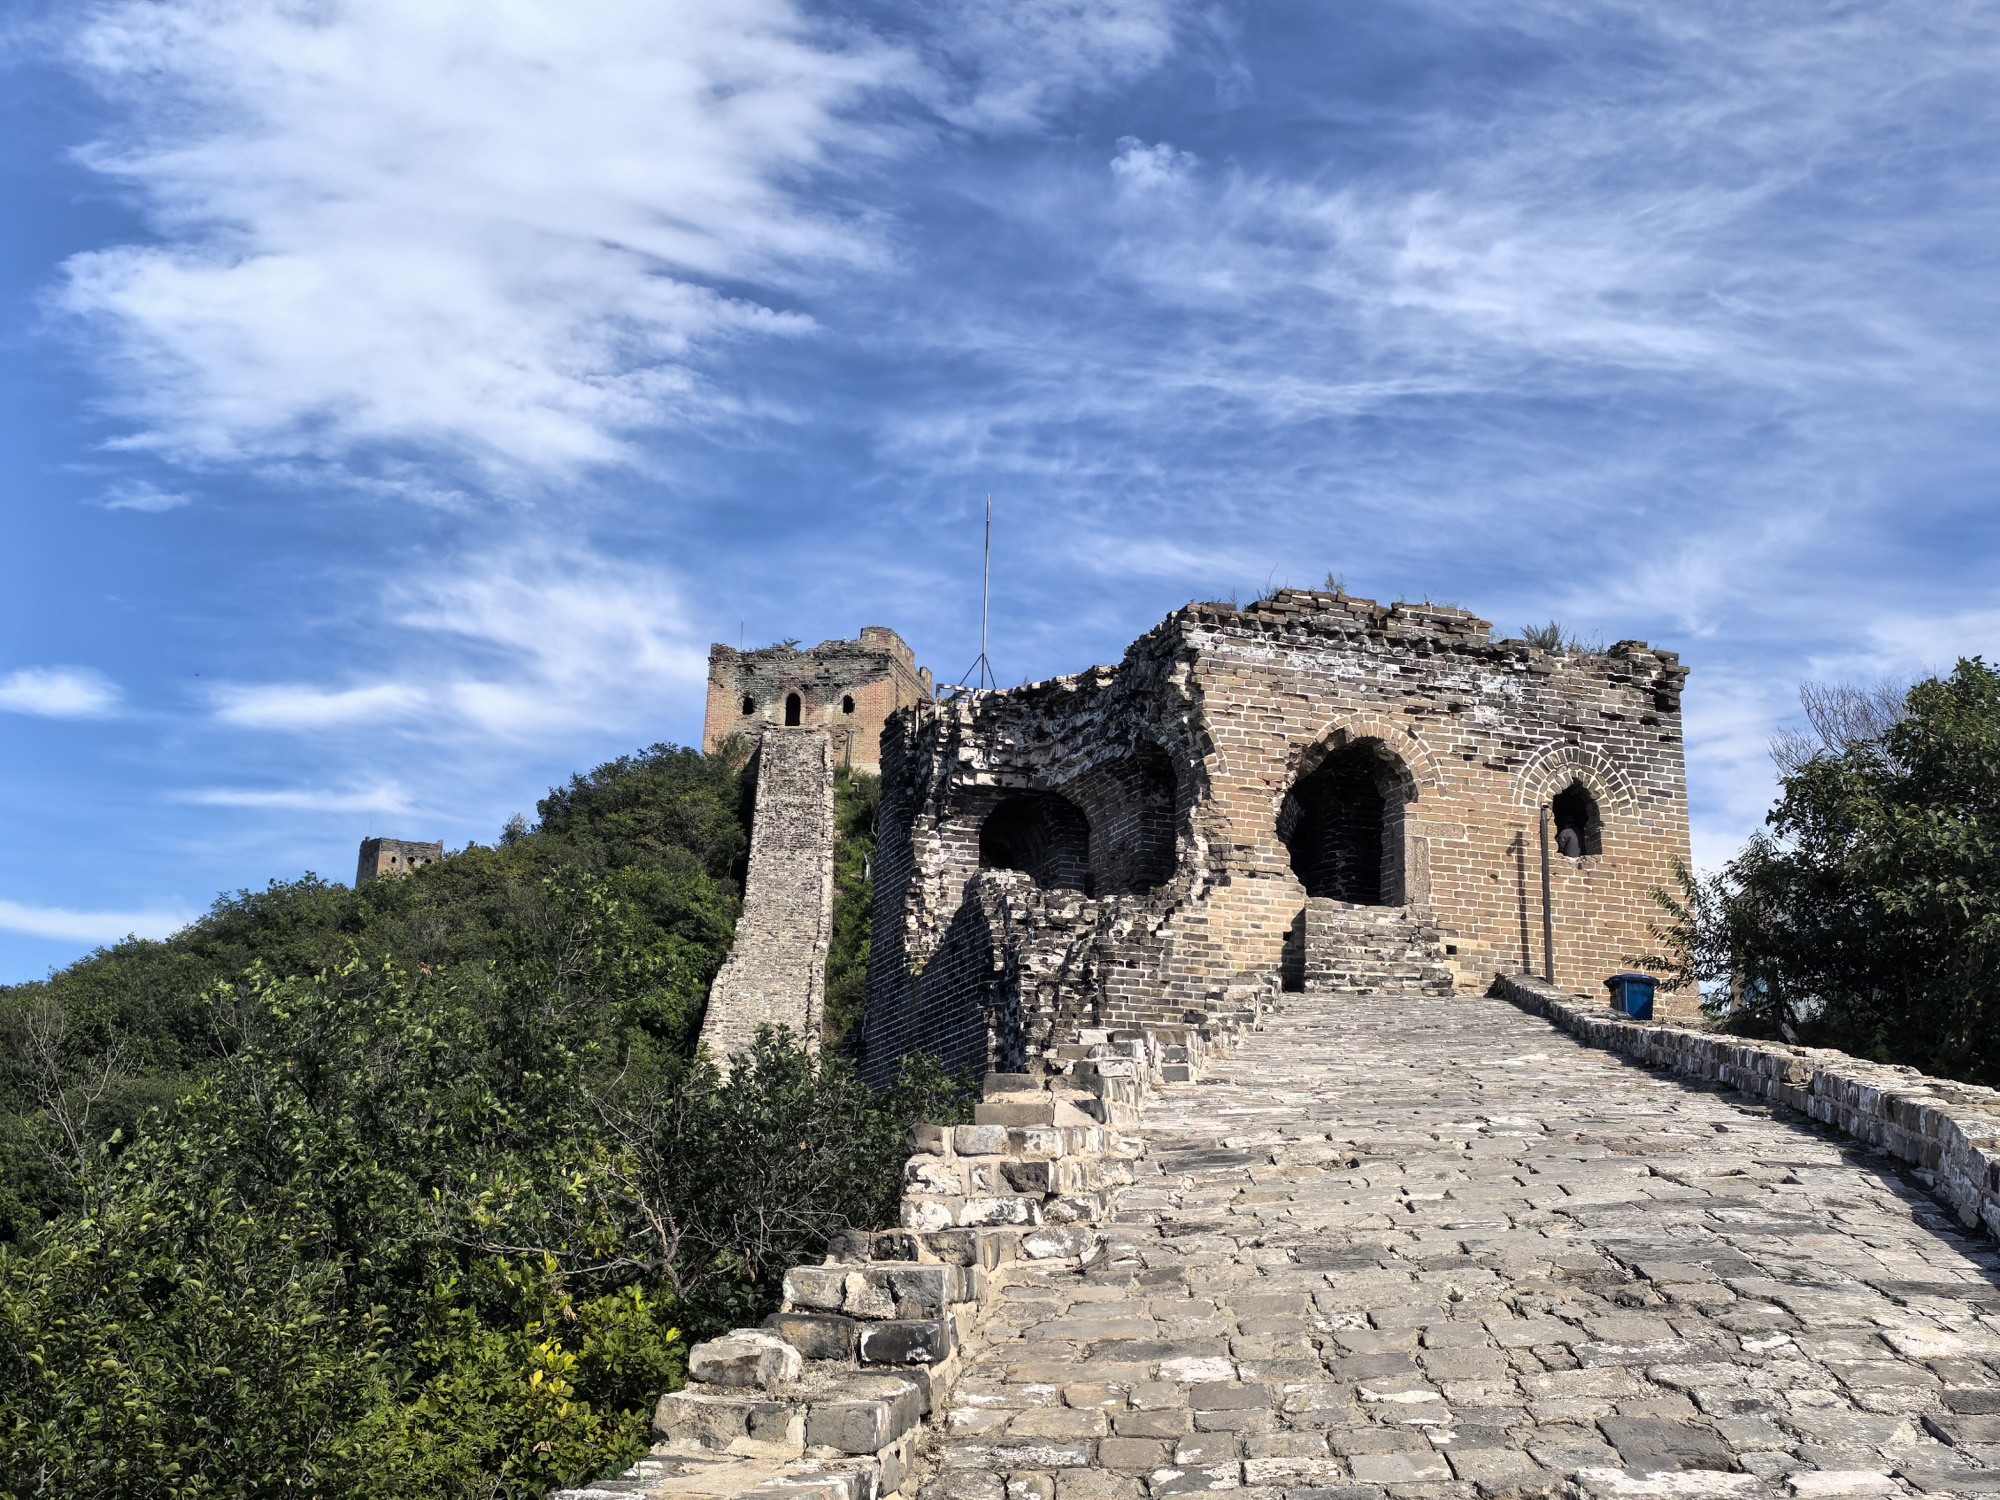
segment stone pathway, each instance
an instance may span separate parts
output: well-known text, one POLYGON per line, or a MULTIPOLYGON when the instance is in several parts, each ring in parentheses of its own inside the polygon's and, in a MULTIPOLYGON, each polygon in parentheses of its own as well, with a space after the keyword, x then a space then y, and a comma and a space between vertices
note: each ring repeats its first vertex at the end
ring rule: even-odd
POLYGON ((1545 1022, 1494 999, 1295 996, 1200 1084, 1170 1086, 1147 1107, 1138 1182, 1123 1193, 1106 1256, 1084 1274, 1019 1272, 969 1350, 924 1500, 1113 1500, 1239 1489, 1230 1500, 1349 1500, 1385 1496, 2000 1494, 2000 1261, 1885 1159, 1732 1094, 1702 1091, 1577 1044, 1545 1022))

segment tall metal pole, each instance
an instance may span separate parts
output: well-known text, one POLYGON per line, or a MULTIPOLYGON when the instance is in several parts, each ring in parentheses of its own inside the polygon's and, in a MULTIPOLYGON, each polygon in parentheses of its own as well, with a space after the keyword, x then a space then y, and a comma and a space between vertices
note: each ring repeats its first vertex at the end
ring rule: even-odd
POLYGON ((992 514, 992 501, 990 491, 986 497, 985 512, 985 536, 983 578, 981 654, 983 687, 990 678, 997 687, 997 678, 993 678, 988 655, 988 625, 990 614, 990 578, 992 514))
POLYGON ((1545 806, 1540 809, 1540 840, 1544 953, 1544 978, 1552 985, 1555 980, 1555 959, 1553 949, 1552 888, 1551 867, 1551 810, 1545 806))

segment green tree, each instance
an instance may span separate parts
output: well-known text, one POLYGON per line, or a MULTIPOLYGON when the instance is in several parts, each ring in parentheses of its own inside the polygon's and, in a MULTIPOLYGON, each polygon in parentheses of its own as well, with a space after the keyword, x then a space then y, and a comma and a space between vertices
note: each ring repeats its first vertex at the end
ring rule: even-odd
POLYGON ((1878 693, 1872 710, 1827 720, 1816 746, 1787 745, 1781 796, 1761 834, 1710 882, 1684 881, 1682 894, 1669 900, 1658 967, 1730 987, 1712 996, 1717 1014, 1741 1029, 1763 1029, 1952 1077, 2000 1084, 2000 1035, 1996 980, 2000 980, 2000 675, 1975 657, 1960 661, 1949 676, 1922 681, 1893 700, 1878 693))

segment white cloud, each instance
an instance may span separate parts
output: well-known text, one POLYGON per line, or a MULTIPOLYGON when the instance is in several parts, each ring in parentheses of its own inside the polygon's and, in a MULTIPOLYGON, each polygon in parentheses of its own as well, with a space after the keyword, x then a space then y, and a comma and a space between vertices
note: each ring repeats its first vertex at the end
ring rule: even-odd
POLYGON ((436 700, 462 724, 483 733, 522 737, 579 727, 630 727, 658 719, 661 703, 689 691, 706 676, 706 643, 686 618, 675 583, 655 568, 610 562, 572 547, 554 544, 519 547, 472 560, 451 574, 405 582, 394 593, 401 622, 487 654, 500 670, 454 674, 437 684, 436 700))
POLYGON ((255 809, 339 813, 372 812, 400 815, 417 810, 407 791, 392 782, 370 787, 339 790, 312 788, 253 789, 247 788, 215 788, 199 789, 177 794, 175 800, 195 805, 255 809))
POLYGON ((1149 145, 1136 137, 1127 136, 1120 139, 1117 153, 1111 161, 1111 170, 1122 186, 1132 191, 1155 192, 1179 186, 1187 182, 1198 164, 1197 158, 1191 153, 1178 150, 1165 141, 1149 145))
POLYGON ((392 682, 334 690, 295 683, 266 685, 230 685, 214 690, 217 719, 239 727, 297 731, 314 731, 365 723, 392 724, 404 721, 425 708, 429 699, 422 689, 392 682))
POLYGON ((100 673, 90 668, 60 666, 43 668, 21 668, 0 678, 0 711, 52 718, 101 718, 116 711, 122 695, 116 685, 100 673))
POLYGON ((97 8, 73 45, 79 67, 132 112, 129 132, 86 153, 87 162, 138 188, 165 243, 91 250, 71 260, 62 305, 100 330, 124 415, 141 426, 127 442, 188 463, 351 462, 362 448, 461 456, 494 480, 557 476, 622 457, 627 434, 713 403, 695 373, 705 341, 804 330, 807 321, 708 283, 784 284, 804 270, 873 254, 851 223, 808 204, 792 186, 838 151, 869 147, 848 108, 907 69, 896 49, 812 24, 787 0, 581 0, 555 7, 529 0, 342 0, 309 8, 228 0, 149 0, 97 8))
MULTIPOLYGON (((421 734, 436 741, 448 735, 530 739, 585 728, 641 729, 706 678, 706 643, 686 620, 674 582, 656 569, 606 560, 570 544, 522 545, 466 559, 455 568, 388 585, 385 608, 408 633, 400 655, 431 660, 390 680, 342 688, 304 683, 234 684, 214 690, 215 716, 232 726, 305 733, 363 730, 421 734)), ((310 805, 270 800, 323 793, 203 793, 233 805, 310 805)), ((406 806, 353 803, 354 808, 405 811, 406 806)))
POLYGON ((194 920, 197 914, 190 912, 95 912, 36 906, 0 899, 0 929, 50 939, 108 945, 129 936, 157 939, 165 938, 194 920))
POLYGON ((725 343, 811 332, 799 295, 834 270, 889 260, 887 222, 851 191, 854 173, 936 134, 936 116, 973 131, 1029 130, 1081 95, 1125 84, 1169 55, 1180 0, 1023 0, 1003 7, 966 0, 892 19, 881 35, 793 0, 341 0, 286 6, 251 0, 111 0, 88 11, 68 49, 75 65, 128 113, 121 131, 81 153, 86 163, 136 189, 160 240, 88 250, 70 259, 59 303, 92 330, 133 446, 183 463, 325 468, 422 497, 449 490, 434 465, 455 460, 486 488, 571 479, 583 468, 634 458, 631 440, 647 428, 736 419, 746 398, 708 383, 708 360, 725 343))
POLYGON ((1179 0, 1018 0, 997 6, 988 0, 956 0, 929 11, 936 68, 934 102, 942 114, 961 126, 990 131, 1024 130, 1040 124, 1079 95, 1124 85, 1163 62, 1174 46, 1179 0))
POLYGON ((160 513, 187 506, 192 503, 192 497, 184 493, 166 490, 146 480, 123 481, 111 487, 100 502, 106 509, 135 511, 145 513, 160 513))

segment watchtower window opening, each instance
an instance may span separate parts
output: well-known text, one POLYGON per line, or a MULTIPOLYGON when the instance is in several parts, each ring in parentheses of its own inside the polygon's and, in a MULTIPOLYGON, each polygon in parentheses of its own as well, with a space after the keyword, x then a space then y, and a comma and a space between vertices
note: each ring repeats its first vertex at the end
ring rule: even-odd
POLYGON ((1020 792, 1003 799, 986 818, 979 833, 980 868, 1016 870, 1029 874, 1039 888, 1089 890, 1090 826, 1080 809, 1058 794, 1044 792, 1020 792))
POLYGON ((795 692, 787 695, 785 702, 785 725, 789 727, 796 727, 801 724, 802 708, 801 696, 795 692))
POLYGON ((1280 813, 1279 832, 1290 853, 1290 864, 1309 896, 1365 905, 1393 904, 1401 899, 1401 797, 1392 762, 1375 742, 1359 742, 1335 751, 1295 784, 1280 813))
POLYGON ((1596 801, 1581 781, 1575 781, 1552 799, 1551 810, 1556 829, 1557 852, 1572 858, 1599 855, 1602 851, 1602 820, 1596 801))
POLYGON ((841 706, 842 714, 851 715, 855 712, 855 701, 851 695, 843 695, 841 706))
POLYGON ((741 701, 741 711, 744 716, 749 716, 755 713, 757 705, 755 699, 749 695, 744 695, 741 701))

